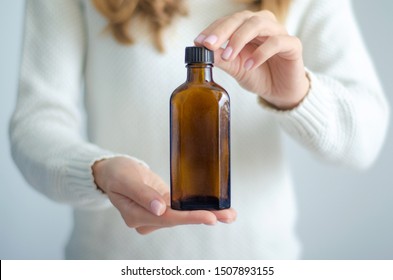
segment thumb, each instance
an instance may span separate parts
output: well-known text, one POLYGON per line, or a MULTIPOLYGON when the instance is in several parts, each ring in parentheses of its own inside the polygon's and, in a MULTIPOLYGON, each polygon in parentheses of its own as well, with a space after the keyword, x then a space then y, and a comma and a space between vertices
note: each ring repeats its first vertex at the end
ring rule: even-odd
POLYGON ((166 210, 166 202, 164 198, 161 193, 148 184, 143 183, 139 181, 130 180, 124 187, 123 194, 133 201, 153 214, 157 216, 161 216, 166 210))
POLYGON ((221 48, 214 52, 214 57, 215 61, 214 66, 215 66, 221 69, 234 78, 239 82, 240 82, 242 78, 243 78, 246 71, 244 67, 244 59, 239 55, 230 61, 224 60, 222 57, 223 49, 221 48))
POLYGON ((215 66, 221 69, 230 75, 234 77, 236 77, 238 73, 241 66, 240 64, 239 57, 236 58, 232 61, 227 61, 222 58, 222 54, 224 50, 223 48, 220 48, 214 52, 214 66, 215 66))
POLYGON ((254 51, 257 47, 251 44, 247 44, 241 51, 237 56, 228 61, 223 59, 222 56, 224 49, 220 48, 214 51, 214 57, 215 61, 214 65, 223 70, 234 78, 239 81, 244 78, 244 75, 247 71, 244 66, 247 60, 252 57, 254 51))

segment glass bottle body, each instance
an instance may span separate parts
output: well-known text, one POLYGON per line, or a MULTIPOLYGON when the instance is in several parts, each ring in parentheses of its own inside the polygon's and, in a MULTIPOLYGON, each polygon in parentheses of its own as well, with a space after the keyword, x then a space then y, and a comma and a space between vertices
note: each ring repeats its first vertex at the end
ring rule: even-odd
POLYGON ((212 78, 212 64, 187 64, 187 81, 173 92, 170 103, 171 171, 171 208, 178 210, 195 210, 199 209, 214 210, 230 208, 230 101, 229 96, 225 90, 214 82, 212 78))

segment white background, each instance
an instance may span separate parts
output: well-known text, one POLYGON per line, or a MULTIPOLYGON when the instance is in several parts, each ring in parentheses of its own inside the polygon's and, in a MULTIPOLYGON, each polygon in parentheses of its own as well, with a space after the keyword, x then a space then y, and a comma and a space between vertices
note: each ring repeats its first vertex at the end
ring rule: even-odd
MULTIPOLYGON (((391 124, 386 143, 379 159, 372 168, 364 172, 345 170, 319 162, 287 138, 285 142, 292 163, 299 209, 298 232, 304 247, 303 259, 393 259, 393 166, 393 133, 391 124)), ((52 202, 36 192, 26 184, 11 160, 8 139, 8 123, 15 101, 17 89, 17 78, 23 23, 23 0, 0 0, 0 180, 0 259, 63 259, 63 250, 72 225, 72 215, 69 207, 52 202)), ((393 68, 393 42, 392 21, 393 1, 385 0, 353 0, 354 8, 360 25, 391 105, 393 104, 393 68)))

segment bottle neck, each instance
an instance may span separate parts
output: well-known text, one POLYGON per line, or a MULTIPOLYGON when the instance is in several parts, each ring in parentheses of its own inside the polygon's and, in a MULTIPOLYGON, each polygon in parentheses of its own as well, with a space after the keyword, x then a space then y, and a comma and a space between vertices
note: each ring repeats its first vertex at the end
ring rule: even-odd
POLYGON ((187 82, 196 82, 200 83, 207 82, 212 82, 213 80, 212 71, 213 65, 211 64, 198 63, 192 64, 187 64, 187 82))

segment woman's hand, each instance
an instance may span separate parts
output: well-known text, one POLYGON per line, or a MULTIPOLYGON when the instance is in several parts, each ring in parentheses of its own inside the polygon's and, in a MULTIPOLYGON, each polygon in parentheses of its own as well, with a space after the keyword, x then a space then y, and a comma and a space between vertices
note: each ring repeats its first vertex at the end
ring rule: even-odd
POLYGON ((289 35, 284 27, 279 23, 271 12, 267 11, 252 12, 244 11, 217 20, 203 30, 195 40, 195 45, 204 46, 215 51, 215 65, 234 77, 242 87, 257 94, 270 104, 280 109, 290 109, 297 106, 307 94, 309 87, 309 81, 305 72, 302 56, 302 44, 298 38, 289 35), (227 42, 225 49, 220 47, 227 42))
POLYGON ((96 184, 102 191, 106 193, 114 206, 118 209, 127 225, 142 234, 146 234, 158 229, 172 226, 188 224, 199 224, 214 225, 217 221, 229 223, 236 219, 236 213, 233 209, 229 209, 220 211, 175 211, 170 208, 169 188, 158 175, 154 173, 148 168, 129 158, 121 157, 116 157, 96 162, 93 166, 93 172, 96 184))

